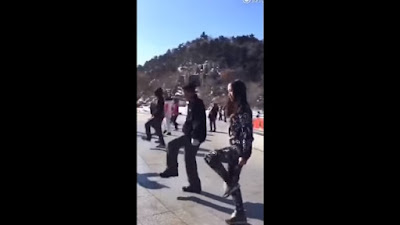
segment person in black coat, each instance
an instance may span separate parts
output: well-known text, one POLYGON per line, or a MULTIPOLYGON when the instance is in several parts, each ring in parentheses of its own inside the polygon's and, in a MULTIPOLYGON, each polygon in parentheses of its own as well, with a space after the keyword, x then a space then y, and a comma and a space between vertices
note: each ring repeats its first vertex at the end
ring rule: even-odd
POLYGON ((162 132, 161 126, 165 115, 164 114, 164 105, 163 90, 159 87, 154 93, 157 98, 157 105, 151 110, 152 116, 149 120, 145 125, 146 132, 146 136, 141 137, 144 140, 149 141, 151 140, 151 136, 150 127, 152 127, 155 129, 156 133, 159 137, 159 143, 160 143, 157 147, 162 148, 160 147, 165 147, 165 144, 162 132))
POLYGON ((183 126, 183 131, 184 135, 175 139, 168 143, 167 150, 167 169, 159 175, 164 178, 178 176, 178 166, 177 159, 180 147, 184 147, 185 151, 185 158, 186 170, 189 183, 189 186, 183 187, 182 190, 186 192, 201 193, 201 184, 197 170, 196 155, 200 145, 206 138, 206 116, 204 103, 196 94, 194 85, 190 84, 183 87, 185 97, 189 102, 186 120, 183 126))
POLYGON ((216 121, 218 113, 218 106, 215 102, 212 108, 209 113, 209 117, 208 115, 210 122, 210 132, 215 132, 216 130, 216 121))

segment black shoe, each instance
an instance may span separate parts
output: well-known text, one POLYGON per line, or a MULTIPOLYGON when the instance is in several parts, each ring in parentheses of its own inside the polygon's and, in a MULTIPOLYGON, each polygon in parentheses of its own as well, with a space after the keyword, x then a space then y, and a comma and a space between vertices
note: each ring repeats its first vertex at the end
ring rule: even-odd
POLYGON ((166 145, 164 144, 160 144, 155 147, 159 148, 166 148, 166 145))
POLYGON ((225 193, 223 195, 224 198, 226 198, 230 196, 233 192, 240 188, 240 187, 239 183, 236 183, 232 185, 227 185, 229 184, 224 183, 224 187, 225 193))
POLYGON ((230 219, 225 220, 227 224, 247 224, 247 219, 246 215, 244 211, 239 212, 235 210, 230 219))
POLYGON ((142 140, 149 141, 152 139, 148 139, 146 136, 142 136, 142 140))
POLYGON ((164 130, 163 132, 164 134, 167 133, 167 130, 164 130))
POLYGON ((160 141, 158 140, 156 140, 155 143, 160 143, 160 141))
POLYGON ((191 186, 184 186, 186 187, 182 187, 182 189, 184 192, 188 192, 200 194, 202 190, 200 189, 202 188, 195 188, 191 186))
POLYGON ((171 132, 168 132, 167 135, 171 135, 171 132))
POLYGON ((211 130, 209 130, 209 132, 214 132, 211 130))
POLYGON ((159 177, 165 178, 174 177, 178 176, 178 171, 176 170, 166 169, 165 171, 159 174, 161 176, 159 177))

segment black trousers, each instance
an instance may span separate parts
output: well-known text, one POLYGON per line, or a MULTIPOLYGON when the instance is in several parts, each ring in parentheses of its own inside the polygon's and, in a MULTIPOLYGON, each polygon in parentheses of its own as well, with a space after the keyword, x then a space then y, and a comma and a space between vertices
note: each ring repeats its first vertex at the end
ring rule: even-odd
POLYGON ((216 118, 209 118, 210 122, 210 131, 216 131, 216 118))
POLYGON ((165 144, 161 128, 161 126, 163 119, 157 118, 152 118, 147 122, 145 123, 145 127, 146 131, 147 139, 151 140, 151 136, 150 127, 153 127, 155 130, 157 135, 158 135, 160 143, 161 144, 165 145, 165 144))
MULTIPOLYGON (((217 150, 212 151, 205 156, 205 160, 208 165, 229 185, 231 185, 238 182, 241 170, 241 168, 238 164, 239 155, 238 152, 234 146, 232 146, 217 150), (225 168, 222 163, 224 162, 228 163, 228 172, 225 168)), ((232 197, 236 207, 236 211, 242 211, 244 210, 242 197, 240 188, 232 193, 232 197)))
POLYGON ((223 120, 222 113, 219 113, 219 120, 223 120))
POLYGON ((176 121, 178 116, 176 115, 177 116, 172 116, 171 118, 171 122, 174 124, 176 131, 178 128, 178 123, 176 121))
POLYGON ((167 165, 168 169, 174 170, 178 170, 178 164, 177 160, 180 147, 184 147, 185 153, 185 162, 187 175, 190 186, 197 188, 201 188, 201 183, 198 174, 197 169, 196 156, 199 146, 193 146, 191 143, 190 137, 184 135, 177 138, 168 143, 167 150, 167 165))

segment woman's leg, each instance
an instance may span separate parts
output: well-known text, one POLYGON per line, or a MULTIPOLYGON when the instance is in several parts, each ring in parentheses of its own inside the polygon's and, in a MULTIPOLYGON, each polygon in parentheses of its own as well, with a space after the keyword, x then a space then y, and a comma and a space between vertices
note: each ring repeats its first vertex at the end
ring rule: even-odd
POLYGON ((229 148, 229 147, 226 148, 212 151, 205 156, 205 160, 208 165, 227 183, 230 184, 231 182, 231 180, 228 172, 223 165, 221 160, 223 160, 224 156, 229 148))
MULTIPOLYGON (((228 167, 228 172, 231 179, 233 183, 238 183, 240 176, 241 171, 241 167, 238 164, 238 158, 236 154, 231 154, 231 157, 229 158, 228 167)), ((239 188, 231 193, 232 197, 235 204, 236 210, 239 214, 240 213, 244 212, 243 202, 241 193, 240 186, 239 188)))

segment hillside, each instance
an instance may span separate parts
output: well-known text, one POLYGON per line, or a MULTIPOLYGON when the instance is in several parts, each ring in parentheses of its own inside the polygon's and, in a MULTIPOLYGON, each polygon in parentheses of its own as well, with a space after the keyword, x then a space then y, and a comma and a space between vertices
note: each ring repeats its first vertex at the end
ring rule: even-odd
POLYGON ((148 97, 157 86, 161 86, 165 89, 169 89, 172 94, 178 93, 182 84, 189 82, 198 82, 199 86, 199 94, 207 105, 212 101, 218 101, 223 103, 227 84, 234 79, 238 78, 246 82, 249 90, 248 93, 249 102, 254 106, 262 107, 263 103, 264 53, 264 44, 263 40, 259 40, 252 35, 233 37, 229 38, 221 36, 217 38, 208 37, 204 32, 200 37, 192 41, 181 44, 176 48, 168 50, 164 55, 157 56, 142 65, 137 66, 138 97, 148 97))

